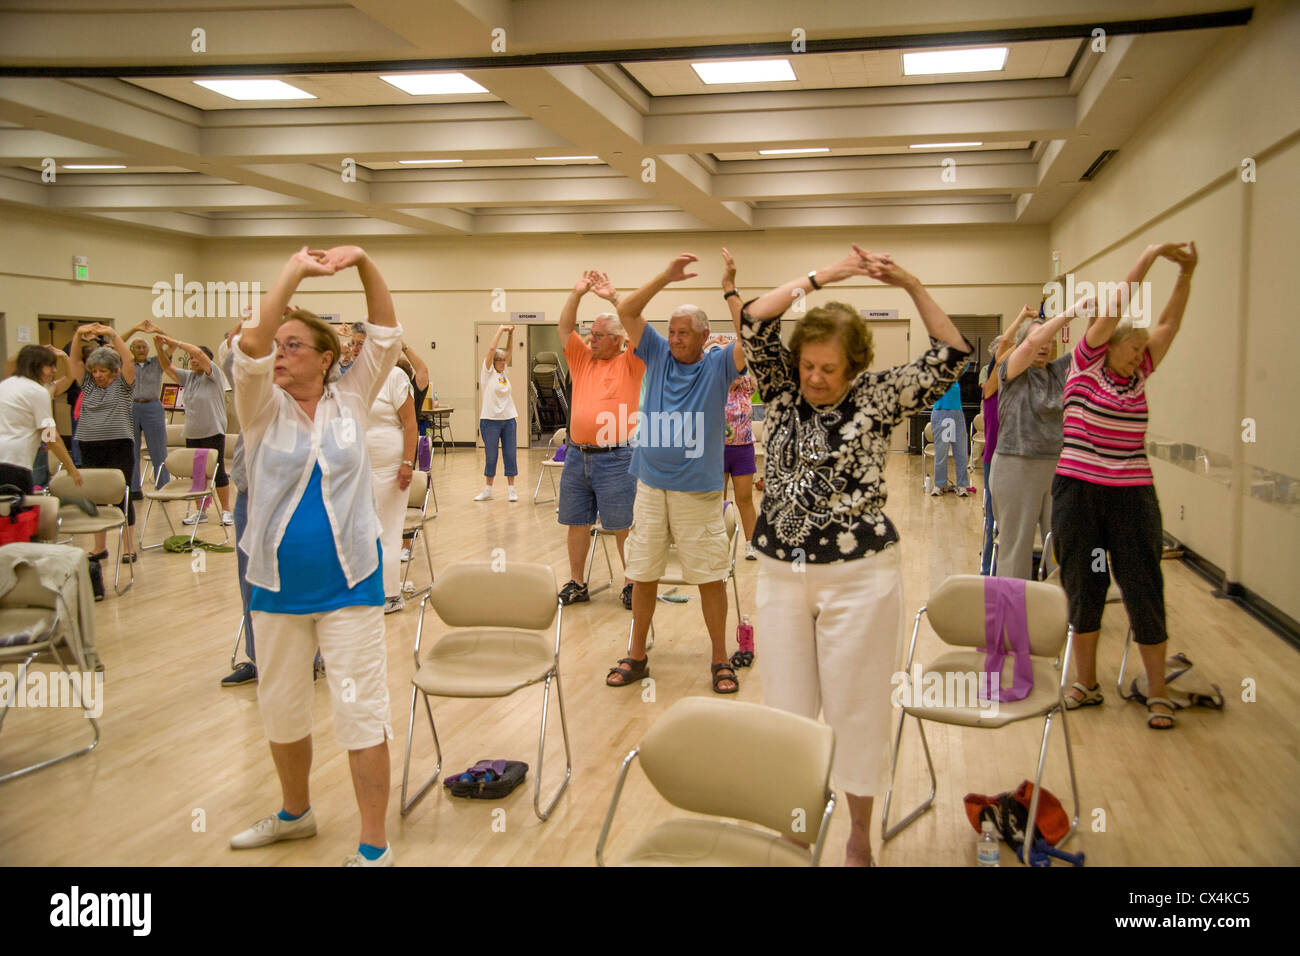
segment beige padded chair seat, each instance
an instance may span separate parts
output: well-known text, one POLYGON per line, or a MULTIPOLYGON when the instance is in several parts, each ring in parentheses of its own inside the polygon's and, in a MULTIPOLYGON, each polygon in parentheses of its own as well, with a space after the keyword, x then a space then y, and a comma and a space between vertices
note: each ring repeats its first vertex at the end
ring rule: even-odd
POLYGON ((809 865, 808 851, 771 834, 732 824, 703 820, 673 820, 659 826, 636 845, 619 866, 756 866, 800 867, 809 865))
MULTIPOLYGON (((1048 659, 1033 658, 1034 688, 1025 699, 1017 701, 998 701, 995 713, 990 703, 968 698, 966 707, 942 707, 924 706, 924 691, 927 684, 938 687, 928 675, 937 674, 944 678, 944 697, 949 686, 959 687, 964 693, 971 683, 964 675, 982 673, 985 655, 974 651, 953 651, 940 657, 924 668, 921 686, 917 691, 922 697, 920 705, 902 708, 907 715, 940 722, 965 726, 998 727, 1033 716, 1044 714, 1058 703, 1060 677, 1048 659), (958 675, 950 685, 947 674, 958 675)), ((1002 677, 1004 687, 1010 687, 1014 661, 1009 654, 1004 663, 1002 677)))
POLYGON ((542 680, 555 664, 554 645, 542 635, 508 629, 477 628, 460 630, 450 633, 437 642, 426 657, 413 678, 414 685, 426 694, 445 697, 495 697, 506 696, 523 687, 542 680))
POLYGON ((117 528, 125 522, 125 517, 121 509, 113 505, 97 505, 98 515, 93 517, 88 515, 80 508, 74 505, 65 505, 59 509, 59 530, 61 534, 92 534, 117 528))
MULTIPOLYGON (((3 611, 3 620, 0 624, 0 647, 17 647, 47 641, 53 632, 56 616, 54 610, 28 607, 6 607, 3 611)), ((10 596, 20 601, 21 597, 16 594, 21 584, 10 591, 10 596)), ((35 574, 30 574, 31 578, 36 581, 35 587, 43 591, 35 574)))

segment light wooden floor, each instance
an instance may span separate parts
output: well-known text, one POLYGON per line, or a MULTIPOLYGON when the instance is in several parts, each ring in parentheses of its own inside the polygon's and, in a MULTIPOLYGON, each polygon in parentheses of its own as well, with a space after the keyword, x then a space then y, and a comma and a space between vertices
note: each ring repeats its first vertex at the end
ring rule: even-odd
MULTIPOLYGON (((346 756, 333 741, 326 687, 317 685, 313 802, 320 829, 318 838, 236 853, 227 848, 229 836, 279 807, 279 793, 257 710, 255 685, 222 689, 239 615, 234 555, 209 554, 207 574, 193 573, 187 556, 151 551, 140 563, 135 589, 96 606, 99 648, 108 669, 102 743, 94 753, 0 786, 0 863, 15 865, 335 865, 356 846, 357 820, 346 756)), ((1275 865, 1300 863, 1300 775, 1297 771, 1300 659, 1292 648, 1232 605, 1214 598, 1206 582, 1175 561, 1165 569, 1171 650, 1185 651, 1229 697, 1225 712, 1184 712, 1172 734, 1149 731, 1139 706, 1118 701, 1112 692, 1127 618, 1112 610, 1105 621, 1101 673, 1107 703, 1071 715, 1082 807, 1081 833, 1075 844, 1093 865, 1275 865), (1257 702, 1241 701, 1243 679, 1257 683, 1257 702)), ((661 713, 683 695, 709 694, 706 645, 697 595, 687 605, 657 605, 658 644, 652 654, 657 700, 603 686, 604 671, 623 653, 629 617, 613 589, 566 611, 561 669, 575 763, 572 784, 547 824, 534 819, 529 785, 500 803, 458 800, 435 791, 404 821, 397 809, 417 609, 386 618, 394 733, 390 835, 399 865, 589 865, 620 760, 661 713)), ((930 741, 940 778, 935 808, 877 853, 882 865, 969 865, 975 836, 962 811, 963 794, 1007 791, 1032 774, 1042 723, 1026 722, 998 733, 931 726, 930 741)), ((428 525, 437 568, 489 556, 501 546, 509 559, 545 562, 565 581, 564 538, 551 505, 530 503, 540 450, 521 455, 520 503, 506 503, 502 479, 490 504, 470 501, 481 485, 481 457, 461 448, 433 465, 442 514, 428 525)), ((978 570, 980 498, 922 497, 919 458, 894 455, 888 461, 889 513, 901 530, 908 620, 930 591, 950 573, 978 570)), ((438 701, 436 709, 447 769, 461 769, 484 757, 508 757, 535 764, 539 687, 501 701, 438 701)), ((12 710, 0 735, 0 773, 85 731, 84 719, 72 711, 12 710)), ((610 842, 614 859, 637 833, 674 815, 634 770, 610 842)), ((900 807, 923 794, 924 767, 913 727, 904 731, 900 807)), ((1068 780, 1058 724, 1044 780, 1049 789, 1068 801, 1068 780)), ((758 621, 756 666, 741 673, 741 700, 762 702, 763 630, 758 621)), ((849 818, 842 805, 833 821, 824 862, 840 863, 849 818)), ((741 605, 752 609, 757 565, 739 562, 741 605)), ((426 726, 417 724, 416 774, 432 767, 426 726)), ((545 788, 557 782, 559 730, 553 720, 545 788)), ((935 656, 938 639, 925 632, 919 658, 935 656)), ((442 632, 433 615, 427 638, 442 632)), ((423 558, 412 575, 423 584, 423 558)), ((163 530, 156 513, 149 533, 163 530)))

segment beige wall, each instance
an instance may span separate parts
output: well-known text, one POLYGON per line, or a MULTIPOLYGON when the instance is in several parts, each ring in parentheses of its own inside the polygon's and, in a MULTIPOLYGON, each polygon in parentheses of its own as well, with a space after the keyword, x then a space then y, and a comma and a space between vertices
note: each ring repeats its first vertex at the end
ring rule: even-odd
MULTIPOLYGON (((1167 530, 1292 617, 1300 618, 1295 569, 1300 563, 1300 519, 1294 509, 1249 498, 1249 465, 1300 477, 1300 393, 1291 359, 1300 337, 1287 289, 1296 273, 1297 225, 1300 220, 1300 83, 1294 51, 1300 48, 1300 5, 1262 3, 1249 27, 1233 32, 1169 97, 1093 183, 1051 225, 1051 247, 1063 250, 1063 265, 1085 279, 1120 279, 1148 242, 1195 239, 1201 258, 1181 333, 1150 385, 1151 432, 1226 455, 1234 464, 1223 476, 1194 474, 1158 461, 1153 466, 1167 530), (1243 182, 1239 170, 1244 157, 1256 160, 1256 182, 1243 182), (1257 442, 1244 443, 1242 419, 1255 419, 1257 442)), ((1162 261, 1150 273, 1157 308, 1167 300, 1177 269, 1162 261)))
MULTIPOLYGON (((175 272, 201 282, 199 247, 195 241, 69 217, 43 216, 9 207, 0 207, 0 311, 5 314, 4 340, 7 355, 19 348, 18 328, 29 328, 32 342, 38 342, 37 316, 92 317, 124 330, 149 317, 154 298, 150 290, 156 281, 171 281, 175 272), (90 280, 82 282, 73 280, 72 257, 79 254, 89 258, 90 280)), ((198 334, 203 326, 197 319, 168 323, 159 318, 159 325, 183 337, 198 334)))

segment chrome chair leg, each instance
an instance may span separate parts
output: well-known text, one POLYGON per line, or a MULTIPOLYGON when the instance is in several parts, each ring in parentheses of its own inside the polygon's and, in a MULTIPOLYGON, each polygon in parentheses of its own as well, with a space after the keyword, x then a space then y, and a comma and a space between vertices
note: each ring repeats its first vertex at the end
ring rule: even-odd
POLYGON ((562 697, 562 692, 558 670, 554 670, 545 680, 537 765, 534 781, 533 805, 535 814, 541 822, 546 822, 569 784, 572 773, 572 765, 570 744, 562 697), (540 795, 544 756, 550 685, 554 678, 566 759, 564 779, 553 797, 544 810, 540 807, 540 795))

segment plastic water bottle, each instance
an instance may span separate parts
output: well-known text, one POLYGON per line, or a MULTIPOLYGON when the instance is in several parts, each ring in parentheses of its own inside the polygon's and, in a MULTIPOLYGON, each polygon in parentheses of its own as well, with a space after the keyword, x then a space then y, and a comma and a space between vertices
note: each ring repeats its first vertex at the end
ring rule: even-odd
POLYGON ((989 820, 983 820, 981 826, 981 832, 976 842, 976 851, 977 865, 983 867, 1000 867, 1000 846, 993 822, 989 820))
POLYGON ((754 630, 750 622, 748 615, 743 615, 742 621, 737 630, 737 637, 738 649, 742 652, 754 653, 754 630))

